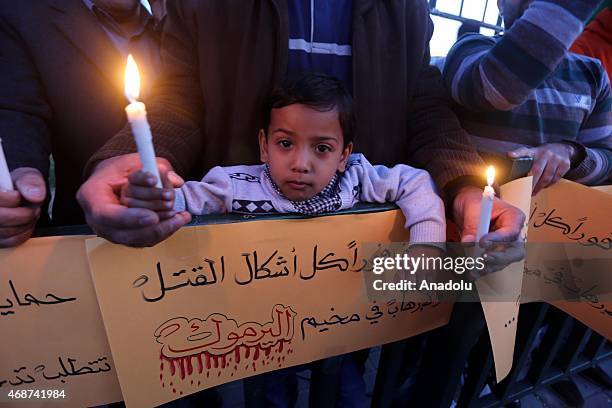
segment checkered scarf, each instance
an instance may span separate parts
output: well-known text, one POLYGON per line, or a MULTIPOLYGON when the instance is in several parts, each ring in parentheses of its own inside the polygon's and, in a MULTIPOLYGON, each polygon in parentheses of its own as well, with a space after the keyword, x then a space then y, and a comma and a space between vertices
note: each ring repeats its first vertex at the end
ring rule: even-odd
POLYGON ((266 163, 265 168, 265 175, 266 177, 277 194, 283 198, 291 202, 295 210, 295 212, 306 215, 315 215, 327 212, 331 212, 339 210, 342 204, 340 194, 340 178, 338 173, 336 173, 326 187, 320 192, 310 199, 303 201, 293 201, 288 199, 281 191, 278 185, 272 179, 268 165, 266 163))

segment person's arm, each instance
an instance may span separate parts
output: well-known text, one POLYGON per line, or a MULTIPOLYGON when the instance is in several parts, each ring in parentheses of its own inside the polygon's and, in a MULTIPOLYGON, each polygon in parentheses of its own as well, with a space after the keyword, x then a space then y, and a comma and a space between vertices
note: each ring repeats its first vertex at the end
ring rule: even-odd
POLYGON ((534 162, 530 172, 533 176, 534 183, 533 194, 537 194, 541 190, 559 181, 562 177, 586 185, 592 185, 605 184, 610 180, 612 163, 612 98, 610 92, 610 85, 605 71, 598 65, 599 70, 592 75, 597 79, 594 88, 595 105, 582 125, 577 140, 567 140, 542 144, 536 147, 522 147, 508 153, 510 157, 533 157, 534 162))
POLYGON ((30 167, 35 168, 46 178, 49 172, 49 156, 51 152, 51 141, 49 123, 52 113, 45 96, 45 92, 35 65, 28 53, 28 48, 18 32, 11 24, 8 18, 0 13, 0 136, 10 170, 22 167, 30 167))
POLYGON ((232 208, 233 186, 230 177, 221 167, 217 166, 210 170, 201 181, 188 181, 182 187, 175 190, 175 196, 174 211, 187 211, 194 215, 203 215, 217 213, 226 213, 231 212, 232 208))
POLYGON ((41 212, 41 206, 46 196, 45 180, 49 173, 50 133, 48 125, 51 115, 51 110, 46 101, 42 84, 33 62, 28 54, 26 45, 4 10, 0 10, 0 137, 15 188, 13 192, 0 192, 0 247, 15 246, 25 241, 31 236, 41 212))
POLYGON ((422 60, 413 62, 419 72, 406 120, 408 124, 408 162, 415 167, 426 169, 430 173, 439 189, 444 192, 445 201, 450 205, 461 186, 481 184, 481 174, 485 166, 451 107, 451 99, 443 84, 440 72, 437 68, 430 66, 429 42, 433 33, 433 23, 429 15, 428 7, 425 3, 421 8, 417 21, 423 19, 428 34, 422 38, 424 42, 421 46, 424 50, 422 60))
POLYGON ((515 21, 507 32, 498 40, 480 35, 468 35, 455 44, 449 53, 445 62, 444 75, 445 82, 456 102, 465 107, 477 111, 510 110, 524 103, 535 89, 555 70, 574 41, 583 30, 583 24, 601 0, 549 0, 545 1, 535 0, 520 18, 515 21))
POLYGON ((582 127, 578 136, 578 148, 581 152, 583 160, 579 161, 566 173, 565 178, 582 184, 591 185, 605 184, 611 181, 612 173, 612 93, 609 78, 602 67, 600 71, 597 89, 598 93, 594 109, 582 127))
POLYGON ((400 164, 391 168, 379 165, 372 165, 360 154, 360 160, 348 167, 343 177, 347 177, 351 184, 360 186, 360 193, 359 200, 363 202, 378 203, 392 202, 398 205, 406 218, 405 228, 410 231, 410 242, 415 243, 427 243, 444 242, 446 237, 446 228, 443 202, 435 192, 433 181, 426 171, 400 164))
MULTIPOLYGON (((462 242, 472 242, 475 236, 484 178, 485 164, 472 145, 468 135, 461 127, 459 121, 450 106, 450 97, 442 83, 440 72, 434 67, 430 67, 429 41, 433 32, 433 26, 426 2, 422 1, 421 14, 416 21, 426 21, 428 34, 425 38, 426 43, 422 45, 425 50, 420 66, 420 73, 407 119, 409 127, 409 160, 414 166, 426 169, 431 175, 442 192, 448 211, 461 230, 462 242)), ((524 214, 518 209, 497 198, 494 202, 491 223, 493 231, 485 236, 483 240, 500 241, 512 241, 517 239, 524 221, 524 214)))
MULTIPOLYGON (((204 117, 202 97, 199 83, 196 41, 197 32, 195 9, 196 2, 186 0, 179 2, 168 2, 162 44, 162 70, 152 96, 146 102, 156 154, 170 176, 176 173, 186 175, 192 169, 200 156, 203 143, 198 121, 204 117)), ((179 212, 170 218, 162 220, 156 212, 142 208, 129 208, 120 204, 119 196, 122 186, 126 184, 128 175, 142 166, 137 155, 131 153, 137 150, 128 124, 89 159, 83 175, 88 178, 77 193, 77 199, 84 211, 87 222, 96 233, 113 242, 133 246, 151 246, 166 239, 192 219, 188 212, 179 212)), ((177 188, 183 181, 173 183, 177 188)))

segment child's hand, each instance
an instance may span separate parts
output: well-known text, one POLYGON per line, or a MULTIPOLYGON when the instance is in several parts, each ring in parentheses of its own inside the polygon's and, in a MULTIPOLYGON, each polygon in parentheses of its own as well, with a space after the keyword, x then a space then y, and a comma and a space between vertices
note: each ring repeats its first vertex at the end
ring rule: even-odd
POLYGON ((156 188, 156 178, 150 173, 139 170, 131 173, 128 177, 128 183, 124 185, 121 191, 121 203, 126 206, 132 208, 143 208, 156 211, 161 220, 171 218, 176 214, 173 210, 174 200, 174 191, 171 184, 165 174, 160 175, 165 188, 156 188))

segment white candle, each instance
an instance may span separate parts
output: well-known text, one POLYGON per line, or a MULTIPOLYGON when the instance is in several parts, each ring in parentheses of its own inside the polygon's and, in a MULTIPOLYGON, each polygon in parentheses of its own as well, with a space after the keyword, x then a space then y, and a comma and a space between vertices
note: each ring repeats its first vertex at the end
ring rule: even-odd
POLYGON ((140 77, 136 63, 130 53, 127 60, 125 75, 125 96, 131 102, 125 109, 134 136, 138 151, 143 167, 143 171, 149 172, 155 176, 157 180, 156 187, 162 188, 162 186, 153 145, 151 132, 146 115, 146 108, 144 103, 137 101, 140 90, 140 77))
POLYGON ((487 185, 484 189, 482 197, 479 220, 476 238, 476 242, 480 241, 481 238, 489 232, 490 222, 495 192, 492 186, 494 182, 495 170, 493 166, 489 166, 487 170, 487 185))
POLYGON ((7 164, 6 160, 2 146, 2 141, 0 138, 0 190, 5 192, 14 190, 14 188, 9 170, 7 164))

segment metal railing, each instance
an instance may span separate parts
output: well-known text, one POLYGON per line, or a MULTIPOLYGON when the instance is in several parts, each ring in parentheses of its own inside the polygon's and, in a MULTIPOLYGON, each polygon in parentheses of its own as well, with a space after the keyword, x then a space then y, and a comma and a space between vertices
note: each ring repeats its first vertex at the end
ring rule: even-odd
POLYGON ((498 16, 496 24, 492 24, 485 22, 486 12, 489 5, 489 0, 486 0, 481 19, 477 20, 470 18, 464 17, 463 13, 464 11, 465 0, 460 0, 460 5, 459 14, 454 14, 442 11, 437 8, 437 0, 429 0, 430 10, 430 14, 436 16, 465 23, 468 22, 472 22, 483 28, 493 29, 497 34, 503 31, 501 16, 498 16))

